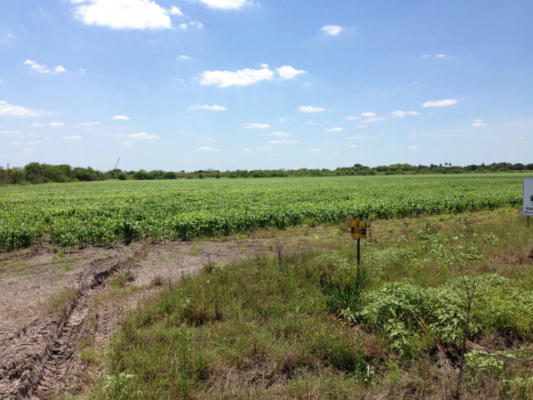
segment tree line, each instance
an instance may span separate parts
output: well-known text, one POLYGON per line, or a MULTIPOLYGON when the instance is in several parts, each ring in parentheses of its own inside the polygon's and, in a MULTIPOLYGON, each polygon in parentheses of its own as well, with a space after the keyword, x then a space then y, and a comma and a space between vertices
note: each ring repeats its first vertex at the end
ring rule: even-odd
POLYGON ((427 174, 431 173, 446 174, 453 174, 479 172, 496 172, 533 171, 533 163, 526 164, 518 163, 497 163, 461 166, 455 166, 450 163, 425 165, 395 164, 384 166, 370 167, 359 164, 348 167, 341 167, 334 169, 309 169, 305 168, 295 169, 219 171, 211 169, 188 172, 184 171, 174 171, 152 170, 124 171, 119 169, 115 169, 105 172, 99 171, 92 168, 73 167, 66 164, 54 165, 32 162, 23 167, 7 168, 0 167, 0 184, 34 184, 54 182, 64 182, 95 181, 112 179, 125 180, 193 179, 214 178, 251 178, 284 177, 327 176, 379 175, 414 174, 427 174))

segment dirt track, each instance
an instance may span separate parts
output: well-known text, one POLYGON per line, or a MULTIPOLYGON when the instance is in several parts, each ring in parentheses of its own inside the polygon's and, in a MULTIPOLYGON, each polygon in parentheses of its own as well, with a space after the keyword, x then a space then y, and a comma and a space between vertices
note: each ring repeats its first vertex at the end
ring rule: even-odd
POLYGON ((198 270, 208 263, 225 264, 261 254, 273 255, 282 242, 285 251, 295 251, 300 248, 327 247, 327 241, 336 235, 335 228, 312 228, 299 238, 289 234, 284 239, 269 237, 249 238, 238 240, 156 244, 140 243, 108 249, 90 248, 65 254, 50 248, 37 248, 11 253, 0 254, 0 399, 44 399, 53 398, 67 392, 77 392, 86 385, 90 370, 102 367, 92 367, 80 357, 80 345, 88 340, 102 353, 124 312, 134 307, 140 299, 151 296, 164 286, 198 270))

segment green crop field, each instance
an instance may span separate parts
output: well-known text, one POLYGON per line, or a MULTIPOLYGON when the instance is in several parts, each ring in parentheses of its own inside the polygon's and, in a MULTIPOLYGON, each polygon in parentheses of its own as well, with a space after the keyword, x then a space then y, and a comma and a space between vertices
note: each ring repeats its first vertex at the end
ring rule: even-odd
POLYGON ((204 236, 221 236, 267 227, 283 228, 288 226, 302 224, 337 223, 349 216, 374 219, 487 209, 520 204, 522 174, 473 174, 466 175, 343 177, 309 178, 229 179, 152 181, 116 181, 0 187, 0 250, 10 250, 41 242, 51 242, 60 246, 108 245, 123 241, 128 242, 146 237, 156 240, 187 239, 204 236))

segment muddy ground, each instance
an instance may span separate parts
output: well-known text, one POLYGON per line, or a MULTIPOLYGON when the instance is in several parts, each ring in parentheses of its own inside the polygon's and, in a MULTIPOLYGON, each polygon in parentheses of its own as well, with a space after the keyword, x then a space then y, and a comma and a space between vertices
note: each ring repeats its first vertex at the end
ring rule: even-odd
POLYGON ((48 399, 59 398, 66 393, 80 393, 103 370, 105 362, 105 350, 122 316, 142 299, 152 296, 164 287, 186 275, 196 272, 208 263, 226 264, 250 257, 267 256, 313 249, 324 249, 349 239, 338 227, 304 227, 280 232, 273 231, 221 240, 212 240, 155 244, 144 242, 107 248, 91 248, 67 251, 53 247, 41 246, 9 253, 0 253, 0 399, 48 399))

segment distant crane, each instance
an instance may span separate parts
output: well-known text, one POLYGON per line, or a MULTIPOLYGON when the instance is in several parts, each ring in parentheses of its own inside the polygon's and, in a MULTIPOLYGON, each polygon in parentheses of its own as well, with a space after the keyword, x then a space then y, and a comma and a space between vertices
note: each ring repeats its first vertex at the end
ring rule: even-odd
POLYGON ((114 169, 116 170, 118 167, 120 161, 120 157, 119 157, 116 162, 114 169))

